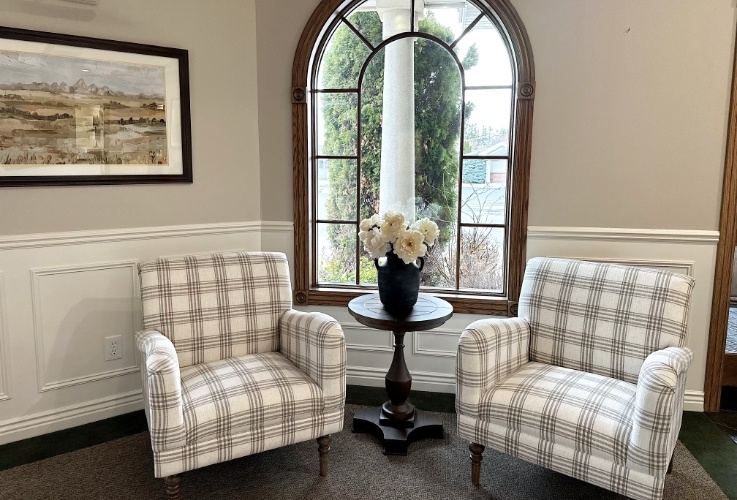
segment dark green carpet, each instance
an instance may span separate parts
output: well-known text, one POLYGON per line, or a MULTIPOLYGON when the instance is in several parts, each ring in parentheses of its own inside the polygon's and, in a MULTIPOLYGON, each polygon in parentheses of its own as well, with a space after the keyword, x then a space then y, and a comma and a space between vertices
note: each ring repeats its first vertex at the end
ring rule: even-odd
POLYGON ((737 500, 737 446, 705 413, 689 412, 684 412, 683 421, 679 437, 681 441, 706 471, 719 486, 728 498, 737 500))

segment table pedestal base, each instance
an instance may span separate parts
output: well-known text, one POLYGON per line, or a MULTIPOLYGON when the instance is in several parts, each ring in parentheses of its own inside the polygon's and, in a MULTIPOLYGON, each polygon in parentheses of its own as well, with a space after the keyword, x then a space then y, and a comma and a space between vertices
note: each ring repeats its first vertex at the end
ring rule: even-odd
POLYGON ((373 435, 383 442, 384 448, 383 455, 407 455, 407 447, 414 441, 427 438, 443 438, 444 434, 442 421, 441 417, 423 412, 415 409, 413 427, 397 427, 390 425, 382 425, 382 407, 361 408, 355 411, 353 422, 353 433, 367 432, 373 435))

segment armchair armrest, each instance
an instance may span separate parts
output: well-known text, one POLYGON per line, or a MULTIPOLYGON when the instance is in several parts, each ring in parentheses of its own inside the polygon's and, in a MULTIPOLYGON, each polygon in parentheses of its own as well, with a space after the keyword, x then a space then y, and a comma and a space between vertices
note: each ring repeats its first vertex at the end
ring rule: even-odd
POLYGON ((322 389, 325 402, 325 412, 337 411, 343 408, 346 392, 346 350, 344 333, 339 323, 329 315, 317 312, 304 312, 291 309, 284 312, 279 320, 280 344, 280 352, 322 389))
POLYGON ((152 448, 157 451, 161 451, 182 447, 185 443, 185 428, 182 402, 180 373, 177 354, 172 343, 167 337, 156 331, 141 331, 136 333, 136 344, 143 357, 142 368, 144 399, 149 426, 152 448))
POLYGON ((528 354, 530 330, 527 322, 518 318, 486 319, 473 322, 465 329, 460 338, 457 353, 456 378, 456 413, 478 418, 478 406, 482 395, 497 383, 504 379, 530 360, 528 354))
POLYGON ((681 422, 687 370, 693 358, 693 354, 690 349, 681 347, 670 347, 652 353, 646 358, 641 368, 638 380, 633 415, 633 427, 630 439, 627 462, 630 467, 658 477, 664 476, 676 442, 681 422))

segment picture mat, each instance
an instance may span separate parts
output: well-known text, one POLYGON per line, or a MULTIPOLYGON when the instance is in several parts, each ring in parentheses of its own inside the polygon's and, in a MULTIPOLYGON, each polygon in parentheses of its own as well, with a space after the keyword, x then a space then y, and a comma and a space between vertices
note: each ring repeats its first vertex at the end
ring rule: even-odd
POLYGON ((97 175, 101 176, 114 175, 177 175, 183 173, 183 167, 179 73, 179 61, 174 58, 66 45, 0 38, 0 51, 40 54, 100 61, 162 67, 164 71, 168 161, 168 165, 144 164, 98 164, 56 165, 0 165, 0 177, 25 176, 84 176, 97 175))

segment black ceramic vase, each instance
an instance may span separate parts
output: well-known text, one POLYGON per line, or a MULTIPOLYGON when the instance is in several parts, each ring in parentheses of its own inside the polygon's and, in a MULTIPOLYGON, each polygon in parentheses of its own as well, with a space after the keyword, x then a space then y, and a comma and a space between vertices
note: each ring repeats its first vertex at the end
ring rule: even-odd
POLYGON ((406 265, 395 253, 388 253, 385 258, 374 260, 378 275, 378 287, 380 300, 387 310, 394 312, 405 312, 411 310, 417 301, 420 283, 420 273, 424 265, 424 260, 421 256, 414 262, 406 265))

